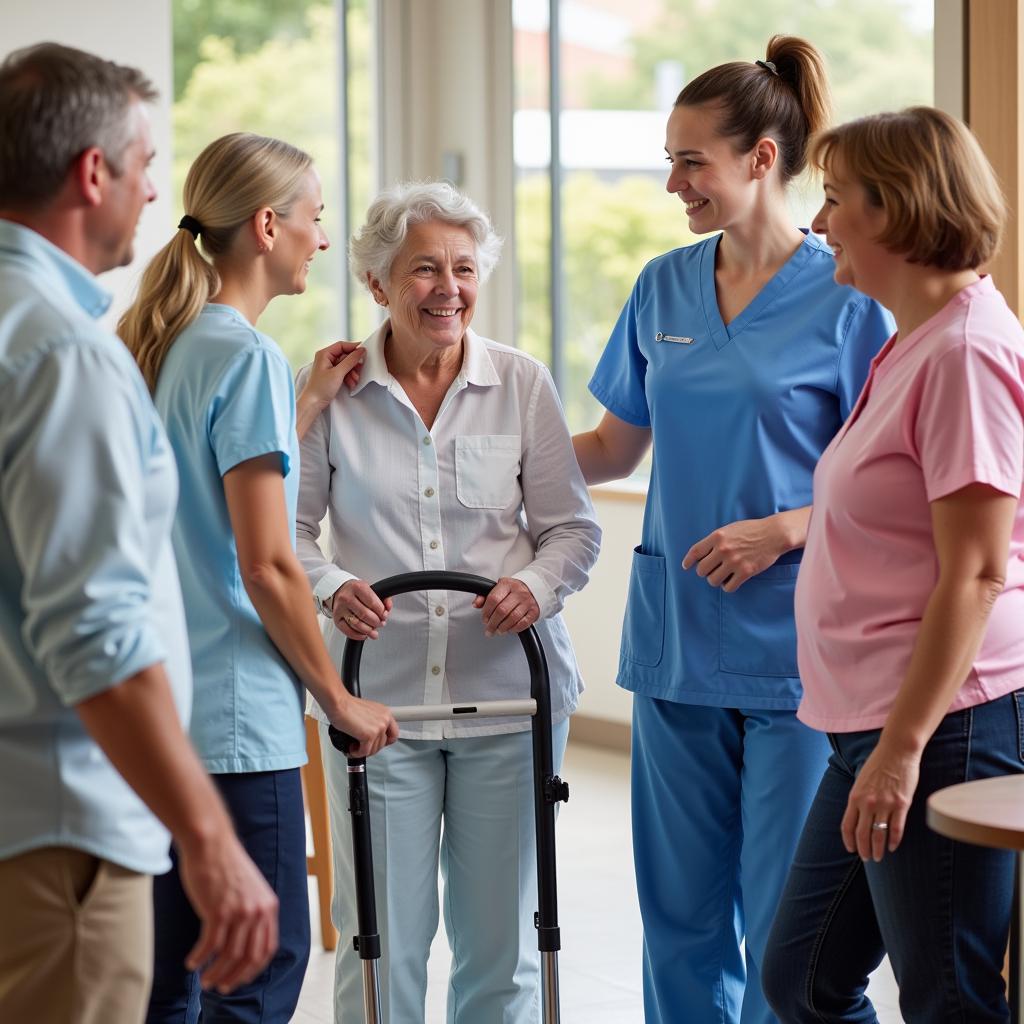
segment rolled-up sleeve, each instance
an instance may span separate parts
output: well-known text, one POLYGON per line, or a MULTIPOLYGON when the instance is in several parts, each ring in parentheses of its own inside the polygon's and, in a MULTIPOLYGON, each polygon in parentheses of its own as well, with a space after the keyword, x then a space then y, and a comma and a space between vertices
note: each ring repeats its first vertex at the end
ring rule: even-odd
POLYGON ((275 452, 280 455, 283 477, 290 472, 290 451, 295 428, 295 400, 290 370, 282 355, 263 347, 252 347, 244 350, 233 362, 219 384, 217 397, 213 403, 209 433, 210 443, 222 476, 242 462, 275 452))
POLYGON ((23 642, 60 700, 71 706, 115 685, 165 657, 165 648, 153 625, 151 611, 151 567, 148 559, 145 455, 155 424, 145 413, 142 385, 110 354, 85 342, 54 345, 8 385, 12 392, 0 432, 0 503, 16 561, 22 573, 23 642))
POLYGON ((585 587, 600 550, 601 533, 583 476, 576 460, 567 424, 550 375, 546 369, 539 366, 524 425, 524 438, 521 462, 521 483, 528 530, 535 543, 536 555, 532 562, 512 575, 528 586, 539 604, 542 619, 562 610, 566 596, 585 587))

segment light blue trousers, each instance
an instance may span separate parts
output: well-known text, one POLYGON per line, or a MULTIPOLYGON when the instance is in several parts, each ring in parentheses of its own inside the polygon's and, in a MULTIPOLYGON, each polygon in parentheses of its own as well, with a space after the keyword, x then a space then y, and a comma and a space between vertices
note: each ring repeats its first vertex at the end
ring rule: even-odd
POLYGON ((633 717, 632 794, 634 857, 644 936, 644 1003, 646 1024, 765 1024, 776 1021, 761 991, 760 972, 768 935, 806 815, 829 759, 827 737, 801 724, 792 711, 745 710, 694 706, 635 695, 633 717))
MULTIPOLYGON (((540 1020, 539 956, 533 916, 537 908, 536 865, 531 732, 435 741, 401 740, 367 761, 378 921, 382 942, 380 973, 383 1018, 391 1024, 424 1024, 428 953, 439 923, 438 866, 443 877, 444 920, 452 957, 447 1013, 447 1024, 534 1024, 540 1020)), ((363 1020, 362 971, 351 938, 357 932, 346 760, 332 748, 325 725, 320 728, 331 816, 335 874, 334 922, 340 932, 335 975, 335 1024, 360 1024, 363 1020)), ((559 771, 568 733, 568 719, 553 727, 554 770, 559 771)))

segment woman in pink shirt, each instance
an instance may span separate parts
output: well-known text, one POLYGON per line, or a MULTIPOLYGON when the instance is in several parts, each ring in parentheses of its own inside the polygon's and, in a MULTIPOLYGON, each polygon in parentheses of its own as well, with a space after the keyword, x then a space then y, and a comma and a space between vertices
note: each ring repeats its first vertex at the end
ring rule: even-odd
POLYGON ((950 842, 926 828, 927 795, 952 783, 1024 770, 1024 517, 1020 505, 1024 470, 1024 331, 989 278, 977 273, 996 251, 1006 209, 992 170, 974 139, 960 121, 924 107, 862 119, 826 132, 813 143, 812 160, 824 170, 825 204, 814 226, 834 247, 836 282, 852 285, 893 310, 898 331, 877 356, 859 401, 816 467, 812 519, 796 593, 799 665, 804 691, 798 717, 828 734, 834 752, 809 815, 772 931, 763 979, 769 1001, 782 1021, 868 1022, 877 1020, 865 991, 868 975, 888 952, 900 990, 900 1006, 906 1021, 1006 1022, 1010 1016, 1000 973, 1012 904, 1012 854, 950 842))

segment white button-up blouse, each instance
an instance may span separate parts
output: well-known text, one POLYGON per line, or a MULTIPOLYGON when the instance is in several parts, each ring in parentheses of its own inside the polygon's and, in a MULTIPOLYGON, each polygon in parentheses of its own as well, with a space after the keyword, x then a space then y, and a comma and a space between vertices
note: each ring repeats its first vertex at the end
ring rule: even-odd
MULTIPOLYGON (((326 600, 350 579, 374 581, 400 573, 421 570, 453 570, 491 577, 512 576, 527 584, 540 606, 537 626, 550 669, 553 719, 562 720, 574 710, 583 685, 560 610, 567 595, 584 587, 598 554, 601 535, 550 374, 534 357, 467 332, 463 363, 429 431, 386 364, 383 350, 390 326, 386 323, 367 339, 359 385, 349 393, 340 393, 309 430, 301 444, 301 479, 297 519, 297 551, 319 601, 326 600), (330 560, 317 545, 324 514, 329 513, 330 560)), ((515 635, 485 637, 480 611, 472 607, 473 594, 422 591, 399 596, 379 640, 367 640, 360 671, 362 695, 394 706, 528 697, 530 676, 520 642, 515 635)), ((528 729, 528 720, 503 718, 402 724, 403 737, 424 739, 504 733, 528 729)), ((332 657, 339 666, 346 637, 328 620, 324 633, 332 657)), ((297 385, 301 390, 309 371, 300 371, 297 385)))

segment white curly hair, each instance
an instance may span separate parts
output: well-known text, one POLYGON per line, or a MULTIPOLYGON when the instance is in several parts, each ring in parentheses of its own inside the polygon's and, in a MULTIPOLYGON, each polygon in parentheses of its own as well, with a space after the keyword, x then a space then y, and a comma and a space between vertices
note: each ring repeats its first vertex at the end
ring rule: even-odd
POLYGON ((486 281, 498 260, 503 241, 495 232, 488 217, 473 201, 447 182, 429 181, 397 184, 381 192, 370 205, 364 224, 353 236, 349 244, 350 270, 359 281, 368 287, 367 274, 382 282, 388 282, 393 261, 404 243, 410 226, 435 220, 467 229, 473 237, 476 249, 477 277, 481 284, 486 281))

